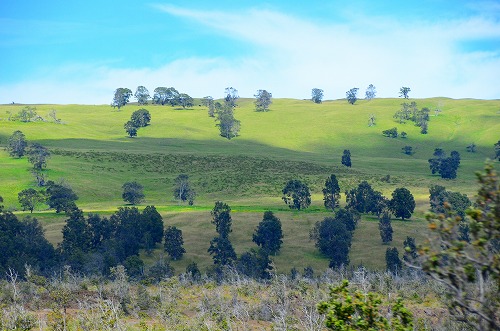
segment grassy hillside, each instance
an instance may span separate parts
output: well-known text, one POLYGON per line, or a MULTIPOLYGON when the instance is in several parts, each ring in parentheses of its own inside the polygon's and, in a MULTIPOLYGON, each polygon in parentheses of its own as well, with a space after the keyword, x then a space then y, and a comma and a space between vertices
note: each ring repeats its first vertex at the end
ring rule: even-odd
MULTIPOLYGON (((220 137, 213 118, 208 117, 206 109, 200 106, 185 110, 164 106, 146 105, 152 116, 151 125, 140 129, 136 138, 127 138, 122 126, 139 106, 129 104, 119 112, 107 105, 37 105, 37 112, 44 117, 54 108, 64 124, 43 122, 29 123, 7 121, 7 111, 17 113, 23 105, 0 105, 0 141, 3 146, 14 130, 21 130, 30 142, 38 142, 50 148, 52 155, 46 171, 48 178, 56 181, 62 179, 71 185, 80 198, 76 203, 86 211, 110 212, 123 205, 121 187, 124 182, 135 180, 144 185, 146 197, 144 205, 153 204, 162 211, 166 223, 179 225, 185 233, 186 248, 189 260, 205 261, 209 238, 213 237, 209 214, 215 200, 224 200, 236 211, 233 238, 238 253, 251 246, 251 233, 261 218, 264 210, 271 209, 277 212, 285 225, 285 250, 275 259, 278 266, 287 266, 290 259, 319 266, 328 263, 318 256, 313 244, 307 240, 307 233, 312 224, 326 215, 322 203, 321 189, 327 176, 336 174, 343 192, 365 180, 369 181, 374 189, 381 191, 388 197, 396 187, 408 187, 417 200, 417 212, 412 223, 395 223, 395 245, 400 247, 406 235, 416 236, 425 225, 422 216, 428 207, 428 188, 430 184, 440 184, 451 190, 465 193, 472 197, 477 188, 473 172, 482 169, 485 158, 493 156, 493 144, 500 139, 500 100, 459 100, 434 98, 416 100, 418 107, 441 108, 442 112, 437 117, 432 111, 428 135, 422 135, 413 123, 399 124, 392 117, 400 107, 401 99, 362 100, 351 106, 344 100, 328 101, 318 105, 304 100, 276 99, 267 113, 256 113, 251 99, 240 100, 234 116, 242 122, 240 136, 230 141, 220 137), (313 205, 307 212, 289 212, 281 200, 281 191, 286 180, 298 177, 312 187, 313 205), (444 180, 430 173, 427 161, 438 146, 448 152, 455 150, 461 153, 462 161, 457 180, 444 180), (188 174, 197 194, 194 207, 180 206, 172 197, 173 179, 182 172, 188 174), (408 133, 408 138, 386 138, 380 132, 393 127, 408 133), (351 149, 353 167, 349 170, 339 164, 343 149, 351 149), (411 145, 417 153, 410 156, 403 154, 401 147, 411 145), (477 146, 477 153, 467 153, 465 147, 473 141, 477 146), (369 114, 376 115, 376 126, 368 127, 369 114), (387 175, 392 176, 389 183, 380 180, 387 175), (205 241, 205 236, 207 245, 201 246, 197 242, 205 241)), ((12 159, 2 150, 0 154, 0 196, 4 197, 6 207, 18 208, 17 193, 25 188, 35 186, 27 159, 12 159)), ((355 234, 351 262, 379 266, 381 262, 372 260, 387 248, 381 245, 376 220, 365 219, 355 234)), ((63 219, 50 213, 38 213, 46 225, 47 233, 55 243, 58 239, 63 219)))

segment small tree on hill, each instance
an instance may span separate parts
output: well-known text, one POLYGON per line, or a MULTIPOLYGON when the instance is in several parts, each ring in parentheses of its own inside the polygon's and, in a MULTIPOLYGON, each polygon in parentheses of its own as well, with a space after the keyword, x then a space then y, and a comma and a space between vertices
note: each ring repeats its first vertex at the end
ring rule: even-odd
POLYGON ((213 260, 215 265, 219 267, 227 265, 231 265, 237 258, 236 254, 230 240, 226 237, 219 236, 212 239, 210 243, 210 246, 208 250, 209 254, 212 255, 213 260))
POLYGON ((311 94, 312 95, 311 99, 313 102, 318 104, 322 102, 323 96, 323 90, 318 88, 313 88, 311 94))
POLYGON ((150 96, 149 92, 147 88, 143 86, 138 86, 134 95, 139 105, 147 105, 149 100, 150 96))
POLYGON ((50 153, 48 149, 40 144, 36 143, 32 143, 27 149, 26 152, 28 160, 33 166, 34 170, 41 170, 46 167, 47 163, 47 159, 50 157, 50 153))
POLYGON ((370 100, 374 99, 376 95, 376 89, 374 85, 372 84, 370 84, 367 88, 365 94, 365 99, 370 100))
POLYGON ((255 103, 254 101, 255 105, 256 111, 261 112, 265 112, 269 110, 269 106, 271 105, 272 101, 272 94, 269 92, 265 90, 258 90, 256 94, 253 96, 256 98, 255 103))
POLYGON ((209 96, 207 96, 202 99, 202 105, 203 105, 208 108, 208 113, 209 117, 215 117, 215 103, 213 97, 209 96))
POLYGON ((409 97, 409 92, 412 90, 408 87, 401 87, 399 92, 399 94, 400 92, 399 97, 403 97, 404 99, 408 99, 409 97))
POLYGON ((148 110, 147 110, 143 108, 133 112, 131 116, 131 120, 130 120, 134 125, 136 128, 145 127, 150 124, 151 119, 151 115, 148 110))
POLYGON ((382 132, 384 136, 392 138, 397 138, 398 136, 398 132, 396 127, 389 129, 382 132))
POLYGON ((351 88, 350 90, 346 92, 346 97, 348 102, 352 105, 357 101, 357 95, 359 88, 351 88))
POLYGON ((193 205, 196 194, 194 190, 191 188, 188 175, 184 174, 180 174, 180 175, 176 177, 175 181, 174 194, 174 198, 183 202, 188 201, 189 205, 193 205))
POLYGON ((263 220, 259 224, 255 231, 253 235, 253 241, 264 250, 271 254, 276 254, 280 249, 283 242, 283 236, 280 219, 275 216, 272 211, 267 211, 264 213, 263 220))
POLYGON ((130 138, 137 136, 138 127, 136 126, 134 122, 130 121, 127 121, 124 126, 124 128, 129 137, 132 137, 130 138))
POLYGON ((405 188, 397 188, 392 194, 392 198, 389 203, 389 207, 394 214, 395 217, 400 217, 404 220, 410 218, 415 208, 415 201, 413 196, 409 190, 405 188))
POLYGON ((388 271, 395 274, 401 271, 402 267, 402 262, 399 257, 399 253, 396 247, 392 247, 394 248, 387 248, 385 256, 386 260, 386 267, 387 271, 388 271))
POLYGON ((56 209, 56 213, 63 211, 67 211, 76 207, 75 202, 78 198, 78 197, 71 187, 66 184, 57 184, 52 181, 48 181, 46 187, 47 185, 46 193, 47 199, 46 203, 50 206, 48 207, 56 209))
POLYGON ((174 226, 168 226, 165 231, 164 244, 164 249, 170 256, 173 260, 177 260, 181 259, 183 255, 186 251, 183 247, 183 243, 182 231, 174 226))
POLYGON ((333 210, 339 206, 340 194, 340 188, 336 177, 333 173, 326 181, 325 184, 325 188, 324 186, 323 191, 324 199, 323 197, 325 207, 328 209, 333 210))
MULTIPOLYGON (((225 138, 229 140, 233 138, 238 136, 240 128, 240 121, 235 119, 234 114, 234 106, 230 105, 230 103, 225 104, 220 106, 217 110, 217 122, 216 126, 218 126, 220 131, 220 135, 225 138)), ((230 98, 231 103, 236 101, 230 98)))
POLYGON ((24 155, 27 144, 28 146, 25 136, 21 131, 17 130, 9 137, 8 142, 7 148, 6 148, 9 153, 10 156, 20 158, 24 155))
POLYGON ((282 192, 283 193, 282 200, 288 205, 290 209, 295 209, 299 210, 308 208, 311 202, 311 198, 308 186, 299 180, 291 180, 287 182, 287 183, 282 192))
POLYGON ((118 110, 129 102, 130 97, 132 96, 132 92, 130 89, 126 88, 119 88, 115 90, 113 99, 111 105, 114 108, 118 108, 118 110))
POLYGON ((213 216, 212 224, 214 224, 216 228, 217 233, 222 237, 228 237, 231 231, 232 219, 230 214, 231 210, 230 206, 220 201, 217 201, 214 207, 211 212, 212 218, 213 216))
POLYGON ((143 192, 143 186, 140 184, 134 181, 135 182, 128 182, 124 183, 122 187, 123 191, 122 197, 125 202, 129 202, 130 204, 135 205, 140 203, 144 200, 145 196, 143 192))
POLYGON ((19 202, 23 208, 23 210, 29 210, 31 214, 36 207, 36 206, 41 203, 45 200, 43 195, 39 192, 32 188, 28 188, 18 193, 18 198, 19 202))
POLYGON ((335 268, 339 267, 343 265, 345 266, 349 264, 349 250, 351 246, 352 234, 343 222, 340 222, 331 217, 327 217, 322 221, 316 223, 310 234, 310 238, 316 241, 316 246, 322 254, 330 258, 330 267, 335 268))
POLYGON ((352 163, 351 162, 351 154, 350 150, 345 149, 343 152, 342 159, 341 161, 342 165, 346 166, 347 167, 351 167, 352 163))
POLYGON ((392 241, 393 230, 392 228, 390 214, 386 211, 379 216, 379 228, 380 234, 383 244, 387 244, 392 241))

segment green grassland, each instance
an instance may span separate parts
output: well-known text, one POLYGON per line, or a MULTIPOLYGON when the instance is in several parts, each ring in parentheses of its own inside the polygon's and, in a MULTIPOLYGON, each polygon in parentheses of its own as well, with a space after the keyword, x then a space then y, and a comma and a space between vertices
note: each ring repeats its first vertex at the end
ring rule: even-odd
MULTIPOLYGON (((411 222, 394 221, 394 245, 400 249, 406 234, 423 239, 425 226, 423 215, 428 207, 428 186, 438 184, 473 197, 477 188, 474 172, 482 169, 485 159, 494 156, 493 144, 500 139, 500 101, 462 99, 433 98, 416 100, 418 107, 441 108, 442 112, 437 117, 432 110, 428 134, 423 136, 412 122, 398 124, 392 116, 400 107, 401 99, 361 100, 351 106, 344 100, 327 101, 319 105, 306 100, 275 99, 268 113, 255 112, 252 99, 241 99, 234 115, 241 122, 240 137, 230 140, 220 137, 213 118, 208 117, 206 109, 198 105, 190 109, 151 105, 144 106, 152 115, 151 126, 139 129, 137 138, 128 138, 123 128, 131 113, 142 107, 127 104, 120 112, 106 105, 37 105, 37 113, 44 117, 54 108, 64 124, 45 122, 26 123, 7 121, 7 111, 17 113, 23 105, 0 105, 0 142, 3 146, 13 131, 21 130, 30 142, 38 142, 49 148, 52 154, 45 172, 50 180, 65 180, 81 198, 76 203, 84 210, 109 214, 124 204, 121 198, 121 187, 124 182, 136 180, 145 187, 146 200, 143 205, 155 205, 164 217, 165 225, 177 225, 184 231, 186 258, 173 264, 180 269, 193 260, 207 267, 212 262, 206 252, 210 240, 215 234, 209 212, 216 200, 223 200, 232 206, 234 222, 231 238, 238 254, 253 246, 250 236, 266 209, 275 211, 283 222, 285 241, 282 252, 274 258, 277 269, 284 272, 294 265, 299 268, 311 265, 316 268, 325 268, 329 262, 319 256, 307 234, 313 223, 328 215, 322 204, 321 188, 329 174, 336 174, 343 192, 365 180, 388 197, 396 187, 408 187, 417 200, 417 210, 411 222), (312 190, 312 207, 306 211, 290 212, 281 200, 281 191, 286 181, 296 177, 306 182, 312 190), (430 173, 427 161, 438 146, 448 152, 457 150, 463 159, 456 180, 444 180, 430 173), (172 198, 173 179, 181 173, 188 174, 197 194, 194 206, 181 205, 172 198), (393 127, 408 133, 408 138, 386 138, 380 132, 393 127), (351 149, 353 167, 349 169, 339 164, 344 149, 351 149), (411 145, 416 152, 411 156, 403 154, 401 148, 411 145), (466 153, 466 146, 473 142, 477 145, 477 153, 466 153), (368 127, 369 114, 376 115, 376 126, 368 127), (387 175, 391 175, 389 183, 380 179, 387 175)), ((13 159, 3 149, 0 153, 0 193, 7 208, 18 208, 17 192, 35 185, 27 158, 13 159)), ((355 233, 350 262, 377 268, 384 265, 383 258, 386 247, 381 244, 376 220, 365 216, 355 233)), ((60 230, 65 218, 54 215, 53 211, 37 210, 36 215, 44 223, 48 238, 55 243, 61 239, 60 230)))

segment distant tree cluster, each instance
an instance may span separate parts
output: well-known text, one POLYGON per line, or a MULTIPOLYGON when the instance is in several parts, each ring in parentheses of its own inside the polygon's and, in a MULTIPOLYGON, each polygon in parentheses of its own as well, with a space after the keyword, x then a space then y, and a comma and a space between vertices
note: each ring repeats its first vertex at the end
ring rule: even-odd
MULTIPOLYGON (((172 87, 159 87, 155 88, 152 98, 147 88, 143 86, 138 86, 135 93, 133 95, 139 105, 147 105, 150 99, 153 104, 161 105, 180 106, 187 108, 194 106, 194 101, 192 97, 185 93, 181 93, 172 87)), ((127 104, 132 96, 132 91, 127 88, 119 88, 115 90, 111 106, 119 110, 127 104)))
POLYGON ((401 109, 396 112, 393 117, 398 120, 399 123, 404 123, 408 120, 414 122, 415 125, 421 128, 421 134, 428 134, 428 123, 430 119, 429 113, 430 113, 429 108, 425 107, 419 110, 417 106, 416 102, 412 101, 411 103, 405 103, 401 104, 401 109))
POLYGON ((449 157, 446 156, 446 152, 440 148, 436 148, 433 154, 434 157, 428 160, 430 169, 432 174, 439 173, 442 178, 447 179, 455 179, 457 175, 457 171, 460 165, 460 154, 456 151, 452 151, 449 157))

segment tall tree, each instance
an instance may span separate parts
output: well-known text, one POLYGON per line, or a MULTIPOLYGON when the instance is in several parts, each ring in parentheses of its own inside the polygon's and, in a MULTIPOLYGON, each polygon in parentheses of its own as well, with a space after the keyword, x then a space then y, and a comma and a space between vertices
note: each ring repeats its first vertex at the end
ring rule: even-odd
POLYGON ((387 271, 388 271, 395 274, 401 271, 402 267, 402 263, 399 257, 399 253, 396 247, 392 247, 394 248, 387 248, 385 256, 386 262, 386 267, 387 271))
POLYGON ((348 231, 354 231, 360 218, 360 217, 359 213, 355 210, 353 209, 349 209, 341 208, 336 211, 334 219, 336 221, 344 223, 348 231))
POLYGON ((194 103, 194 101, 192 97, 185 93, 180 93, 178 96, 178 101, 179 103, 184 109, 187 108, 193 107, 194 103))
POLYGON ((408 87, 401 87, 399 92, 399 94, 400 92, 399 97, 403 97, 404 99, 408 99, 409 97, 409 92, 412 90, 408 87))
POLYGON ((376 89, 374 85, 372 84, 370 84, 367 88, 365 94, 365 99, 370 100, 374 99, 376 96, 376 89))
POLYGON ((41 170, 46 167, 47 161, 47 160, 50 156, 50 154, 49 150, 45 147, 38 143, 33 143, 27 148, 26 152, 28 160, 33 166, 34 170, 41 170))
POLYGON ((132 92, 130 89, 126 88, 117 88, 114 93, 114 96, 111 105, 114 108, 118 108, 118 110, 129 102, 130 97, 132 96, 132 92))
POLYGON ((209 117, 215 117, 215 103, 213 97, 209 96, 207 96, 202 99, 202 105, 203 105, 208 108, 208 113, 209 117))
POLYGON ((70 186, 64 183, 58 184, 52 181, 48 181, 46 185, 47 187, 46 192, 47 200, 46 202, 49 207, 55 209, 57 214, 62 211, 67 211, 76 207, 75 202, 79 198, 70 186))
POLYGON ((218 236, 212 239, 210 243, 210 246, 208 250, 209 254, 212 255, 213 260, 215 265, 221 267, 219 266, 231 265, 235 261, 237 257, 233 247, 230 241, 227 237, 218 236))
POLYGON ((141 242, 145 248, 153 249, 156 243, 161 243, 164 234, 163 225, 163 220, 160 214, 154 206, 146 206, 146 207, 141 214, 139 227, 142 234, 141 238, 141 242))
POLYGON ((379 229, 381 238, 383 243, 386 244, 392 241, 393 229, 392 230, 391 220, 389 212, 385 211, 379 217, 379 229))
POLYGON ((299 210, 308 208, 311 202, 311 197, 308 186, 299 180, 289 180, 282 191, 283 194, 282 199, 289 207, 291 209, 295 209, 299 210))
POLYGON ((343 166, 350 167, 352 166, 351 159, 351 155, 350 150, 345 149, 343 153, 341 162, 343 166))
POLYGON ((239 99, 238 90, 232 87, 227 87, 225 90, 225 95, 224 100, 226 105, 232 108, 236 107, 237 106, 236 101, 239 99))
POLYGON ((137 136, 138 127, 136 125, 133 121, 128 121, 124 124, 124 128, 129 137, 132 137, 130 138, 137 136))
POLYGON ((21 205, 23 208, 23 210, 29 210, 31 214, 35 208, 36 208, 38 204, 42 203, 44 200, 44 196, 39 192, 32 188, 27 188, 29 189, 25 189, 18 193, 18 200, 21 205))
POLYGON ((147 88, 143 86, 138 86, 134 95, 139 105, 147 105, 149 100, 150 96, 149 92, 147 88))
POLYGON ((269 92, 265 90, 258 90, 256 94, 253 96, 257 99, 254 101, 255 105, 256 111, 261 112, 265 112, 269 110, 269 107, 272 102, 272 94, 269 92))
POLYGON ((188 201, 189 205, 191 205, 194 203, 194 199, 196 195, 195 191, 191 187, 190 183, 189 182, 189 176, 185 174, 181 174, 175 178, 174 183, 175 181, 174 194, 174 198, 183 202, 188 201))
POLYGON ((123 184, 122 188, 123 190, 122 197, 125 202, 128 202, 134 205, 141 203, 144 199, 145 196, 143 192, 143 186, 140 184, 134 181, 135 182, 127 182, 123 184))
POLYGON ((151 115, 149 111, 143 108, 140 109, 135 111, 134 111, 131 116, 131 121, 135 127, 139 128, 148 126, 151 120, 151 115))
POLYGON ((325 183, 325 187, 323 188, 324 204, 327 209, 333 210, 339 206, 340 194, 340 189, 336 176, 332 173, 328 179, 327 179, 325 183))
POLYGON ((223 104, 217 110, 217 122, 216 126, 218 126, 220 131, 220 135, 225 138, 229 140, 237 136, 238 136, 240 128, 240 121, 235 119, 234 114, 234 107, 227 103, 223 104))
POLYGON ((310 234, 310 238, 316 241, 316 246, 322 254, 330 258, 330 267, 335 268, 339 267, 343 264, 345 266, 349 264, 349 250, 351 246, 352 237, 352 233, 348 230, 343 222, 340 222, 331 217, 327 217, 322 221, 316 223, 310 234))
POLYGON ((313 88, 311 92, 311 100, 315 103, 320 104, 318 103, 322 103, 323 97, 323 90, 318 88, 313 88))
POLYGON ((217 234, 222 237, 228 237, 231 230, 232 219, 230 214, 231 210, 230 206, 223 202, 217 201, 214 207, 211 212, 212 218, 213 216, 212 222, 216 227, 217 234))
POLYGON ((395 217, 401 217, 403 221, 407 218, 410 218, 415 208, 415 201, 413 196, 409 190, 403 187, 403 188, 396 188, 392 194, 392 198, 389 203, 389 206, 395 217))
POLYGON ((186 251, 183 247, 183 243, 182 231, 174 226, 168 226, 165 231, 165 235, 164 248, 165 250, 170 256, 173 260, 177 260, 181 259, 183 255, 186 251))
POLYGON ((348 208, 354 209, 360 213, 373 213, 379 215, 387 205, 387 201, 385 197, 379 192, 374 190, 368 182, 362 181, 357 187, 350 190, 346 192, 346 203, 348 208))
POLYGON ((359 88, 351 88, 350 90, 346 92, 346 98, 348 102, 352 105, 357 101, 357 95, 359 88))
POLYGON ((264 212, 263 220, 260 222, 253 235, 253 241, 264 250, 270 254, 276 254, 280 249, 283 242, 283 235, 282 230, 281 223, 280 219, 275 216, 271 210, 264 212))
POLYGON ((153 98, 152 100, 154 104, 164 105, 168 103, 168 88, 166 87, 156 87, 154 91, 153 98))
POLYGON ((20 158, 24 155, 26 147, 27 147, 27 142, 25 136, 21 131, 17 130, 9 137, 8 141, 7 150, 8 151, 10 156, 20 158))

